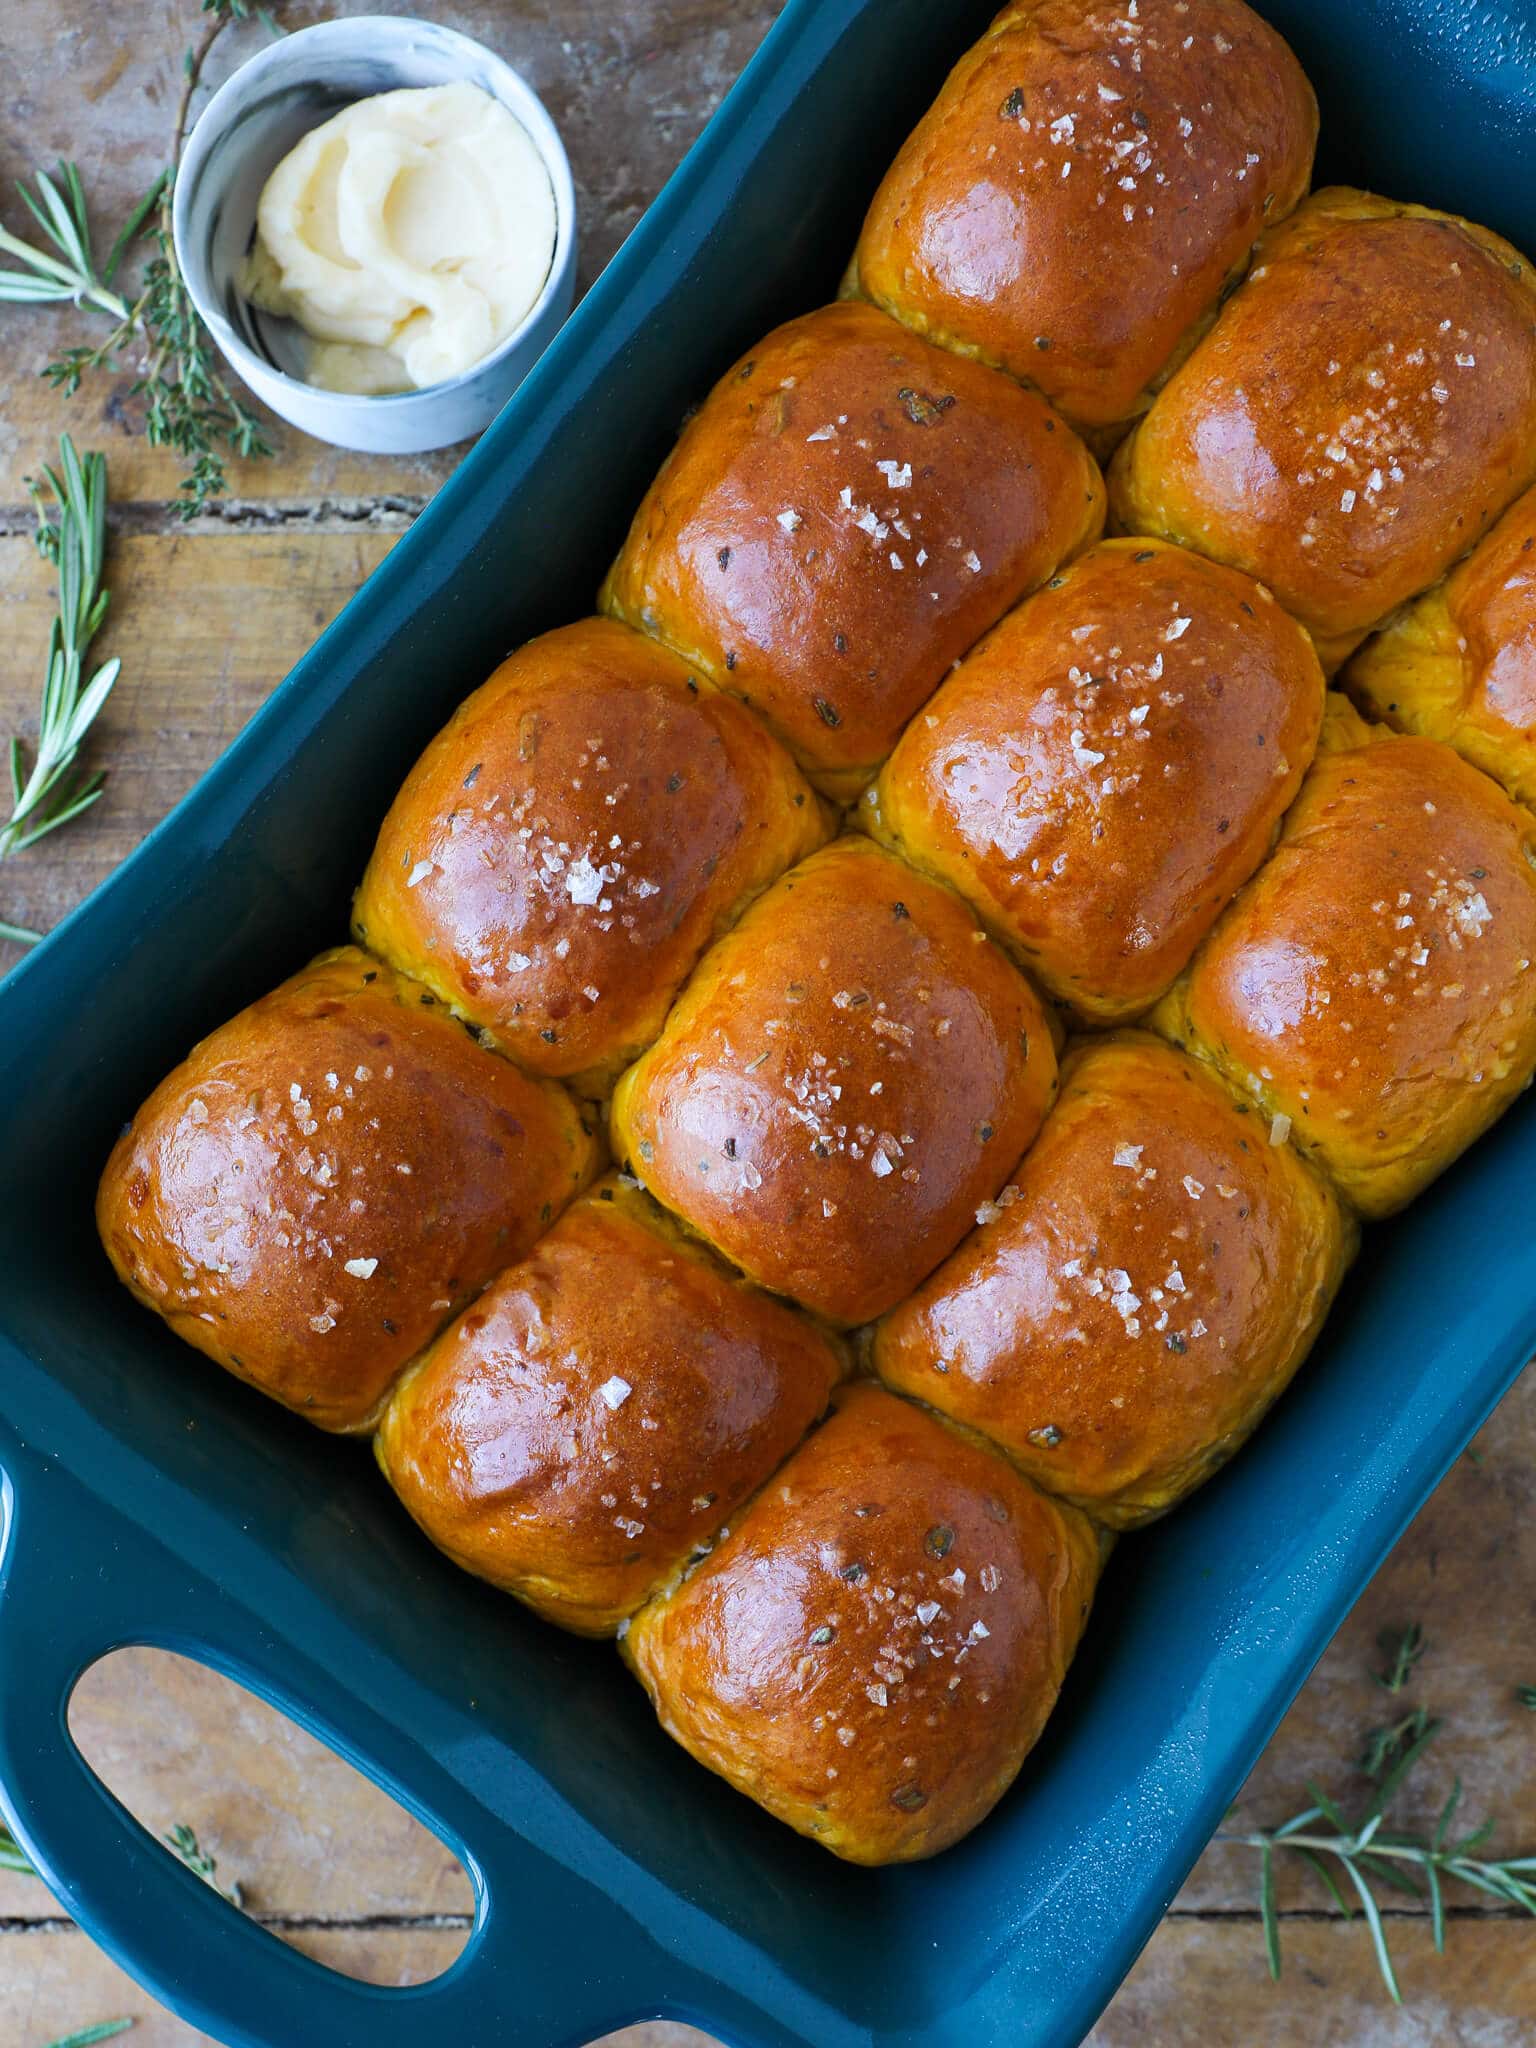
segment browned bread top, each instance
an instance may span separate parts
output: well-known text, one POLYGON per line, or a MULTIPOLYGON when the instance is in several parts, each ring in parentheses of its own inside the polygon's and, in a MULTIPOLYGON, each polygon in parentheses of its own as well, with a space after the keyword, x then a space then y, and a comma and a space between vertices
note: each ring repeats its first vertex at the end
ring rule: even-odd
POLYGON ((826 837, 820 805, 785 752, 749 713, 708 686, 667 650, 612 620, 594 618, 543 635, 516 652, 463 704, 425 752, 395 798, 357 897, 353 927, 358 939, 424 983, 536 1073, 576 1077, 597 1089, 656 1036, 675 991, 711 938, 763 887, 826 837))
POLYGON ((1036 1483, 1075 1500, 1101 1521, 1123 1528, 1169 1509, 1232 1454, 1287 1383, 1315 1338, 1354 1248, 1356 1229, 1330 1188, 1290 1144, 1271 1145, 1269 1122, 1200 1065, 1154 1037, 1138 1032, 1081 1040, 1063 1059, 1059 1099, 1009 1187, 974 1232, 927 1282, 878 1325, 871 1355, 882 1379, 999 1442, 1036 1483))
POLYGON ((986 36, 964 56, 887 174, 866 220, 855 265, 859 286, 870 298, 923 333, 1032 381, 1092 437, 1113 440, 1209 315, 1224 284, 1242 268, 1262 226, 1286 214, 1308 189, 1318 115, 1311 88, 1283 38, 1237 0, 1026 0, 1003 8, 986 36))
POLYGON ((861 839, 842 839, 780 880, 706 957, 675 1007, 660 1041, 620 1081, 613 1102, 614 1145, 652 1192, 759 1282, 844 1325, 859 1324, 894 1304, 961 1238, 979 1202, 996 1193, 1038 1126, 1055 1082, 1051 1030, 1035 994, 955 897, 861 839))
POLYGON ((1478 546, 1437 587, 1403 610, 1353 657, 1343 677, 1346 688, 1366 712, 1400 729, 1447 741, 1524 803, 1536 803, 1536 492, 1521 496, 1478 546))
POLYGON ((937 1419, 865 1383, 841 1392, 832 1418, 815 1432, 686 1582, 639 1613, 623 1644, 669 1732, 703 1762, 800 1831, 852 1862, 881 1863, 933 1855, 975 1826, 1008 1787, 1050 1712, 1088 1612, 1098 1572, 1099 1544, 1084 1516, 1041 1495, 993 1453, 951 1432, 937 1419))
POLYGON ((1122 1020, 1144 1011, 1172 982, 1226 901, 1261 861, 1313 755, 1322 719, 1324 681, 1309 638, 1253 579, 1161 542, 1117 540, 1093 547, 1008 615, 959 667, 907 730, 860 814, 869 830, 957 889, 1054 994, 1093 1021, 1122 1020))
POLYGON ((1220 1067, 1320 1162, 1363 1214, 1384 1215, 1411 1199, 1494 1121, 1536 1069, 1536 821, 1448 747, 1368 727, 1345 707, 1331 711, 1329 732, 1270 860, 1237 897, 1155 1016, 1161 1028, 1220 1067))
POLYGON ((1330 670, 1396 606, 1434 582, 1536 475, 1536 280, 1519 252, 1489 231, 1452 216, 1339 187, 1318 193, 1261 240, 1252 271, 1115 459, 1111 495, 1121 531, 1160 533, 1259 576, 1311 631, 1330 670))
POLYGON ((845 1365, 842 1347, 801 1314, 743 1282, 623 1177, 611 1177, 567 1210, 522 1261, 507 1270, 442 1336, 391 1397, 375 1444, 381 1464, 404 1503, 435 1542, 464 1567, 517 1594, 549 1618, 585 1633, 610 1633, 664 1577, 679 1570, 787 1456, 821 1412, 845 1365))
POLYGON ((526 1250, 594 1170, 598 1149, 564 1090, 529 1078, 475 1041, 426 991, 350 946, 321 957, 205 1038, 147 1099, 115 1146, 99 1187, 97 1221, 110 1258, 134 1293, 209 1357, 327 1429, 366 1429, 397 1372, 497 1269, 526 1250))
POLYGON ((1102 529, 1103 487, 1091 455, 1039 397, 979 365, 932 347, 866 304, 836 304, 781 326, 721 379, 688 426, 641 506, 605 588, 602 607, 664 640, 764 717, 821 786, 843 800, 855 795, 946 670, 1010 604, 1102 529))

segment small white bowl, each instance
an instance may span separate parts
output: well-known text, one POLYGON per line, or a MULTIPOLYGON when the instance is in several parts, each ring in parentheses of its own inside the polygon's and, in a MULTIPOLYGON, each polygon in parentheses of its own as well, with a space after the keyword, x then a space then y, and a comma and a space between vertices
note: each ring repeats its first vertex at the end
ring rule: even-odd
POLYGON ((532 88, 504 61, 464 34, 420 20, 378 14, 334 20, 289 34, 267 46, 232 75, 204 108, 183 154, 173 202, 177 259, 193 302, 229 365, 272 410, 310 435, 337 446, 379 454, 408 454, 444 447, 479 434, 493 419, 566 319, 575 293, 576 202, 569 166, 556 126, 532 88), (258 201, 271 171, 304 135, 351 103, 382 92, 465 81, 477 85, 508 108, 530 137, 548 172, 555 199, 556 243, 542 294, 521 324, 489 357, 458 377, 416 391, 366 396, 329 392, 303 382, 298 330, 250 306, 236 282, 254 231, 258 201))

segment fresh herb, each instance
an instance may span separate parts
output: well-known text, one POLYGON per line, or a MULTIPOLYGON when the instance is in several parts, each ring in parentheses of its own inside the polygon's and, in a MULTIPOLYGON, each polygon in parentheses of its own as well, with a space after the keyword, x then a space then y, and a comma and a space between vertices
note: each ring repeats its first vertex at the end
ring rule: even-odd
MULTIPOLYGON (((1391 1807, 1407 1778, 1441 1732, 1442 1723, 1421 1706, 1392 1725, 1370 1731, 1358 1766, 1373 1782, 1372 1794, 1354 1820, 1312 1781, 1306 1787, 1312 1803, 1276 1829, 1219 1835, 1216 1839, 1256 1849, 1260 1855, 1260 1910, 1271 1977, 1281 1976, 1280 1922, 1275 1899, 1275 1859, 1286 1852, 1303 1858, 1345 1917, 1364 1916, 1385 1986, 1394 2003, 1403 2001, 1374 1884, 1428 1901, 1435 1951, 1445 1949, 1444 1881, 1453 1880, 1536 1917, 1536 1854, 1492 1861, 1475 1855, 1494 1831, 1492 1819, 1457 1837, 1451 1831, 1463 1791, 1457 1776, 1429 1834, 1388 1828, 1391 1807)), ((1387 1671, 1372 1673, 1377 1683, 1391 1693, 1402 1691, 1426 1645, 1416 1624, 1400 1633, 1384 1632, 1379 1645, 1392 1656, 1387 1671)))
POLYGON ((1404 1689, 1427 1646, 1420 1626, 1415 1622, 1400 1632, 1384 1630, 1378 1635, 1378 1647, 1389 1659, 1387 1668, 1374 1674, 1377 1684, 1394 1696, 1404 1689))
POLYGON ((1395 1723, 1368 1731, 1357 1767, 1368 1776, 1378 1780, 1405 1751, 1427 1733, 1439 1727, 1439 1723, 1430 1719, 1427 1709, 1419 1707, 1395 1723))
POLYGON ((0 1869, 23 1875, 37 1876, 36 1869, 7 1826, 0 1824, 0 1869))
POLYGON ((172 225, 175 172, 189 123, 191 101, 213 42, 229 23, 258 15, 277 34, 269 13, 245 0, 202 0, 208 22, 198 43, 185 52, 183 85, 172 135, 171 161, 131 210, 104 263, 98 267, 84 188, 76 165, 62 160, 53 175, 37 170, 31 191, 20 182, 19 193, 47 243, 42 247, 0 230, 0 250, 21 267, 0 270, 0 303, 29 304, 69 301, 91 307, 113 323, 99 344, 66 348, 42 373, 57 390, 70 397, 92 371, 118 368, 129 350, 140 366, 129 395, 143 400, 145 432, 152 446, 172 448, 189 466, 180 483, 179 516, 189 520, 227 490, 225 462, 229 454, 249 458, 272 454, 259 420, 226 379, 189 295, 175 254, 172 225), (143 240, 149 251, 135 295, 116 289, 117 273, 130 247, 143 240))
POLYGON ((216 1859, 202 1849, 194 1830, 184 1823, 178 1823, 163 1835, 163 1840, 186 1865, 232 1905, 240 1908, 243 1904, 242 1892, 238 1881, 225 1885, 218 1881, 216 1859))
POLYGON ((1523 1685, 1516 1688, 1516 1697, 1519 1703, 1528 1710, 1536 1711, 1536 1685, 1523 1685))
MULTIPOLYGON (((60 439, 60 468, 44 467, 41 480, 27 480, 38 514, 36 543, 43 556, 58 568, 59 606, 52 623, 33 760, 28 770, 22 738, 13 735, 9 749, 11 807, 0 827, 0 861, 29 846, 89 808, 101 794, 102 773, 76 774, 73 769, 82 743, 117 680, 121 663, 114 657, 85 679, 85 658, 106 614, 109 598, 102 584, 105 547, 106 461, 100 452, 78 454, 68 434, 60 439)), ((33 930, 0 921, 0 937, 30 945, 41 936, 33 930)))

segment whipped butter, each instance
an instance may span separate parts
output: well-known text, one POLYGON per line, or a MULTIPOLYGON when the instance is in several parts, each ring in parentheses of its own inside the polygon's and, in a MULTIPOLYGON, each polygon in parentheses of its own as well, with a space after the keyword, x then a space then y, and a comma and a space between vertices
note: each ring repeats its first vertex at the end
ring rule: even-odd
POLYGON ((256 238, 240 284, 259 308, 295 321, 310 338, 305 371, 307 382, 333 391, 376 394, 429 386, 467 371, 496 349, 530 313, 551 271, 557 228, 554 192, 542 159, 524 128, 503 105, 473 84, 390 91, 355 103, 304 137, 271 174, 259 200, 256 238))

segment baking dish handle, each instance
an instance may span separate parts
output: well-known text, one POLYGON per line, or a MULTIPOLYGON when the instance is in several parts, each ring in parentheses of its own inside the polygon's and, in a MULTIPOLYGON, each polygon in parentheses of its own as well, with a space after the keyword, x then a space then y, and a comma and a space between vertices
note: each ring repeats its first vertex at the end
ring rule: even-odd
MULTIPOLYGON (((309 1717, 249 1656, 263 1634, 246 1609, 159 1546, 152 1534, 76 1484, 57 1465, 25 1456, 22 1485, 7 1449, 4 1551, 0 1563, 0 1803, 19 1842, 66 1911, 154 1996, 231 2048, 296 2048, 312 2042, 407 2048, 431 2042, 470 2048, 514 2038, 528 2045, 582 2042, 657 2010, 635 1987, 641 1969, 654 1982, 656 1952, 638 1924, 582 1877, 516 1837, 495 1850, 501 1867, 482 1868, 467 1854, 480 1908, 466 1948, 444 1974, 416 1987, 380 1986, 345 1977, 285 1944, 219 1895, 135 1821, 84 1760, 66 1725, 71 1692, 85 1669, 113 1649, 145 1641, 192 1656, 261 1694, 302 1722, 309 1717), (30 1477, 47 1496, 47 1513, 31 1513, 30 1477)), ((422 1753, 401 1733, 395 1754, 370 1732, 371 1771, 397 1799, 422 1753)), ((346 1752, 316 1719, 314 1733, 346 1752)))

